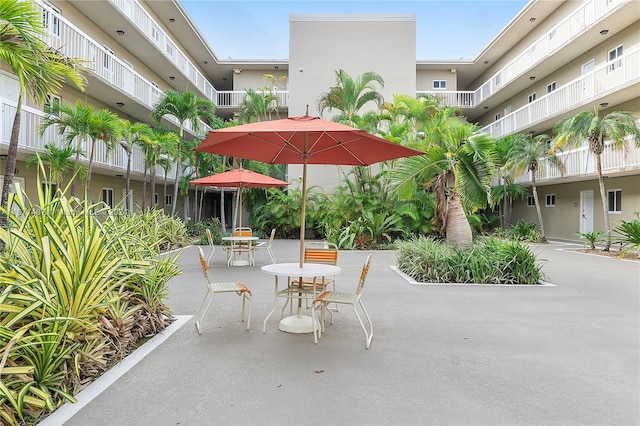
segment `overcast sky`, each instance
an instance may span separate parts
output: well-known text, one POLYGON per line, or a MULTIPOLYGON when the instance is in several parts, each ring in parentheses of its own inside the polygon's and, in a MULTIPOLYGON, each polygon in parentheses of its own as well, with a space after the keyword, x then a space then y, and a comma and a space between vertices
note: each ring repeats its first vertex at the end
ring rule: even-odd
POLYGON ((408 1, 254 1, 181 0, 182 4, 219 59, 288 59, 289 14, 361 14, 366 13, 379 14, 381 13, 416 14, 417 47, 416 60, 474 59, 481 51, 528 2, 524 0, 483 1, 479 0, 454 0, 442 1, 430 0, 408 1))

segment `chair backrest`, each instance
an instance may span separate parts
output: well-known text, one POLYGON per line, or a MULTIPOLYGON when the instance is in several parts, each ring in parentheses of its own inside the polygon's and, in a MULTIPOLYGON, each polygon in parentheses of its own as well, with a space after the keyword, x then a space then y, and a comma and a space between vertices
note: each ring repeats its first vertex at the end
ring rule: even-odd
POLYGON ((251 237, 252 235, 252 229, 247 227, 239 227, 234 230, 233 236, 237 237, 241 236, 246 237, 251 237))
POLYGON ((366 278, 370 268, 371 259, 372 255, 370 254, 369 254, 366 259, 364 265, 362 269, 358 286, 356 292, 357 295, 361 295, 365 284, 366 278))
POLYGON ((304 262, 309 263, 317 263, 333 265, 337 265, 338 253, 338 249, 335 244, 326 242, 319 243, 318 241, 313 243, 308 243, 305 248, 304 253, 304 262))
POLYGON ((214 248, 214 244, 212 236, 210 229, 207 228, 206 230, 206 234, 208 243, 211 248, 214 248))
POLYGON ((271 231, 270 237, 269 240, 268 247, 269 249, 272 245, 274 240, 276 229, 277 228, 273 228, 271 231))
POLYGON ((200 261, 205 279, 208 285, 210 282, 210 280, 208 272, 208 264, 203 251, 201 247, 197 246, 200 261))

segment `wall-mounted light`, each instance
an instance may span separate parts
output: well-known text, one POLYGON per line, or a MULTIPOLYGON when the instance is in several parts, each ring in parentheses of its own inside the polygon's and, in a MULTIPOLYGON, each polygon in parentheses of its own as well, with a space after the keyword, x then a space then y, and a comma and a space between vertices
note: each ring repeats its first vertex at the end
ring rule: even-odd
POLYGON ((599 34, 603 36, 608 34, 609 30, 605 29, 603 30, 602 30, 598 33, 601 33, 599 34))
POLYGON ((453 75, 454 74, 457 72, 457 69, 455 68, 451 68, 450 71, 453 75))
POLYGON ((227 77, 222 77, 224 78, 221 80, 226 81, 228 80, 227 77))
POLYGON ((536 133, 535 132, 534 130, 530 130, 529 133, 530 134, 532 135, 536 133))
POLYGON ((274 69, 278 70, 279 68, 279 66, 277 65, 273 67, 275 68, 274 69))
POLYGON ((486 111, 489 107, 488 106, 484 106, 484 108, 486 111))
POLYGON ((531 80, 535 80, 536 77, 534 76, 530 76, 529 79, 531 80))
POLYGON ((171 80, 175 80, 176 77, 174 76, 170 76, 169 79, 171 80))
POLYGON ((118 30, 116 31, 117 35, 122 36, 126 35, 125 34, 125 31, 123 30, 118 30))
POLYGON ((175 18, 169 18, 169 22, 174 23, 175 23, 176 19, 175 21, 175 18))
POLYGON ((203 60, 202 63, 206 65, 207 63, 208 65, 208 60, 203 60))
POLYGON ((485 60, 484 63, 484 64, 488 64, 491 62, 489 60, 485 60))
POLYGON ((117 102, 116 105, 117 107, 121 108, 125 106, 126 105, 122 102, 117 102))
POLYGON ((602 103, 601 103, 598 105, 602 108, 607 108, 609 104, 607 103, 609 102, 604 102, 602 103))
POLYGON ((124 177, 122 174, 116 174, 115 177, 120 179, 124 177))
POLYGON ((528 20, 532 23, 536 21, 536 19, 537 18, 533 17, 528 20))

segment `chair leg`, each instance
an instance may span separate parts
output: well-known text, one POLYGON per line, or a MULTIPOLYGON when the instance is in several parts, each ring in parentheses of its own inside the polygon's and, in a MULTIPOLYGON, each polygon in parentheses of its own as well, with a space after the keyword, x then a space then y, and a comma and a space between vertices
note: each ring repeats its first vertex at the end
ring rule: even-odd
POLYGON ((196 328, 198 332, 198 334, 201 334, 201 331, 200 322, 203 318, 212 303, 213 299, 213 296, 211 292, 207 292, 207 293, 200 306, 198 309, 196 316, 196 328), (203 306, 205 306, 205 302, 206 302, 206 306, 203 311, 203 306))
POLYGON ((368 331, 363 322, 360 316, 357 311, 355 303, 353 306, 353 309, 356 317, 362 328, 365 334, 366 341, 365 344, 366 349, 369 349, 373 335, 373 327, 372 322, 361 300, 358 303, 363 311, 366 318, 369 324, 370 331, 368 331))
POLYGON ((249 308, 247 318, 247 330, 250 330, 251 317, 252 303, 252 296, 245 292, 246 293, 242 293, 242 321, 244 321, 245 313, 245 301, 248 300, 249 302, 249 308))
POLYGON ((275 256, 274 255, 271 249, 272 248, 267 248, 267 250, 273 264, 277 263, 276 262, 275 256))

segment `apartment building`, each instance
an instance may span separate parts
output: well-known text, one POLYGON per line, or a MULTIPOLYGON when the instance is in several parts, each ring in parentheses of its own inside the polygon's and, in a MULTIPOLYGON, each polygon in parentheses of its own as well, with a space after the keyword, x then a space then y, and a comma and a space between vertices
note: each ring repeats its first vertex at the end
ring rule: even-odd
MULTIPOLYGON (((230 118, 237 112, 246 88, 264 89, 266 73, 279 80, 275 89, 288 116, 304 115, 308 104, 310 114, 317 114, 317 98, 335 82, 335 70, 342 69, 354 76, 370 70, 379 73, 387 83, 381 93, 390 101, 394 94, 428 93, 442 98, 447 105, 459 107, 464 115, 497 138, 514 133, 552 135, 553 126, 563 118, 600 104, 605 111, 626 110, 640 113, 640 9, 636 0, 530 1, 472 61, 440 61, 416 59, 416 15, 290 15, 289 60, 227 60, 216 57, 215 48, 226 40, 205 40, 178 0, 74 0, 45 2, 36 0, 48 29, 47 42, 71 57, 87 58, 90 68, 86 94, 68 86, 58 95, 61 102, 72 103, 79 99, 97 108, 109 108, 126 119, 151 123, 149 112, 164 90, 190 91, 213 100, 221 117, 230 118)), ((604 228, 593 158, 584 147, 563 151, 566 168, 564 175, 553 169, 542 170, 537 177, 547 236, 576 241, 576 233, 604 228)), ((635 218, 634 211, 640 211, 640 152, 631 141, 628 151, 618 153, 608 147, 603 155, 611 223, 635 218)), ((98 152, 90 198, 116 204, 123 198, 125 157, 121 149, 110 153, 98 152)), ((35 192, 35 170, 25 169, 24 160, 58 137, 52 130, 40 138, 38 126, 43 117, 42 106, 25 104, 16 179, 35 192)), ((17 95, 15 79, 4 65, 0 71, 0 99, 2 103, 0 154, 6 152, 17 95)), ((309 181, 329 189, 345 175, 336 166, 313 166, 309 168, 309 181)), ((141 205, 143 166, 141 152, 134 152, 132 201, 141 205)), ((537 221, 531 199, 514 203, 510 220, 537 221)), ((158 171, 156 192, 159 196, 159 205, 170 205, 177 200, 163 199, 164 170, 158 171)), ((178 201, 178 210, 185 218, 191 215, 192 195, 178 201)), ((214 195, 207 197, 206 211, 217 215, 220 200, 214 195)), ((291 180, 302 174, 298 165, 288 167, 291 180)), ((174 171, 167 171, 166 182, 172 187, 174 171)), ((522 175, 517 180, 527 187, 531 177, 522 175)), ((199 137, 189 127, 187 137, 199 137)), ((169 127, 177 125, 169 120, 162 125, 169 127)))

